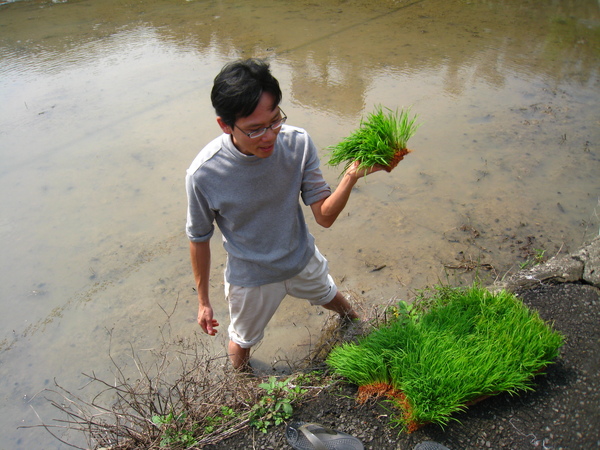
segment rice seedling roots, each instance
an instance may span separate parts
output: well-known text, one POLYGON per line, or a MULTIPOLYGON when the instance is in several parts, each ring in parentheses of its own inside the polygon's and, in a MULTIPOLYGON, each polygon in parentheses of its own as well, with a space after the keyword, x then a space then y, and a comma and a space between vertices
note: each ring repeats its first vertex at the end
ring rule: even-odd
POLYGON ((392 171, 399 163, 401 161, 402 161, 407 154, 412 152, 413 151, 405 148, 397 151, 389 162, 387 166, 383 167, 388 173, 392 171))
POLYGON ((384 397, 394 402, 401 409, 402 413, 403 421, 405 425, 407 433, 411 433, 417 430, 427 424, 416 422, 413 418, 412 407, 406 395, 400 390, 396 389, 388 383, 379 382, 366 385, 359 386, 356 400, 358 404, 363 404, 372 398, 377 399, 384 397))

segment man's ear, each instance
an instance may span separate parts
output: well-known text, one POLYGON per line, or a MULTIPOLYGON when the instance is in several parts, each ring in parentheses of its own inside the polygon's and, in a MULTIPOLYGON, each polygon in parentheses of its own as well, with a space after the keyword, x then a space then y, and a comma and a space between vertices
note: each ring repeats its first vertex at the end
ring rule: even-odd
POLYGON ((219 116, 218 115, 216 119, 218 124, 224 133, 228 134, 232 134, 233 132, 232 128, 224 122, 222 118, 219 116))

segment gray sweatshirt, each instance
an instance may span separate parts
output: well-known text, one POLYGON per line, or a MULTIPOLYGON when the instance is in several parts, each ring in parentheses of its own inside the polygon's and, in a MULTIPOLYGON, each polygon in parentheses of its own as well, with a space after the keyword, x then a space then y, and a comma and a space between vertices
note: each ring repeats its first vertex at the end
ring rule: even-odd
POLYGON ((306 206, 328 197, 331 193, 331 189, 322 176, 317 151, 309 135, 303 129, 284 125, 278 135, 273 154, 265 159, 243 154, 234 147, 230 134, 224 134, 209 143, 196 157, 187 171, 186 182, 188 205, 186 232, 192 242, 208 241, 213 236, 215 220, 223 236, 223 243, 228 256, 225 277, 230 284, 238 286, 257 286, 287 280, 302 271, 314 253, 314 239, 308 230, 299 200, 299 194, 306 206))

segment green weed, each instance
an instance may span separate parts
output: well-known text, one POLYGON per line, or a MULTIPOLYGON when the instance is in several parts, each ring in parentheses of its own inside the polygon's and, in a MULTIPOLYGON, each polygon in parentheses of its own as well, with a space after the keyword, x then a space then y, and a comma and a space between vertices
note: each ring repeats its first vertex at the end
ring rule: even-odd
POLYGON ((231 407, 222 406, 220 410, 221 414, 213 416, 209 416, 205 418, 204 433, 207 434, 213 433, 218 427, 234 418, 239 415, 231 407))
POLYGON ((535 254, 534 255, 532 259, 529 259, 524 262, 520 264, 520 269, 524 269, 537 265, 541 264, 545 262, 545 254, 546 250, 542 249, 534 249, 535 254))
POLYGON ((172 412, 166 415, 154 415, 152 418, 152 422, 161 428, 162 432, 160 446, 173 449, 186 448, 196 445, 197 442, 194 436, 194 430, 185 428, 184 426, 187 418, 187 413, 181 413, 176 415, 172 412))
POLYGON ((295 384, 303 386, 314 385, 318 385, 322 384, 323 380, 323 372, 318 370, 314 370, 308 373, 302 373, 298 374, 295 378, 295 384))
POLYGON ((276 377, 270 376, 268 382, 259 384, 259 387, 266 391, 266 395, 262 396, 256 404, 252 408, 250 412, 250 425, 265 433, 270 426, 275 425, 279 425, 292 416, 293 411, 292 402, 306 391, 299 386, 292 386, 289 379, 285 381, 278 381, 276 377))

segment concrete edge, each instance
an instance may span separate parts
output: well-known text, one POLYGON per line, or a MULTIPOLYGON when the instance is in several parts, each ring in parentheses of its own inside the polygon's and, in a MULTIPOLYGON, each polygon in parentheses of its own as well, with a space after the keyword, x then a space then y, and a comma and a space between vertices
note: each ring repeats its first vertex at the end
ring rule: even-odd
POLYGON ((507 290, 512 292, 525 289, 533 288, 543 283, 583 282, 600 289, 600 236, 597 236, 587 245, 575 252, 568 255, 559 255, 550 259, 545 263, 522 270, 504 280, 499 281, 489 288, 493 291, 507 290))

